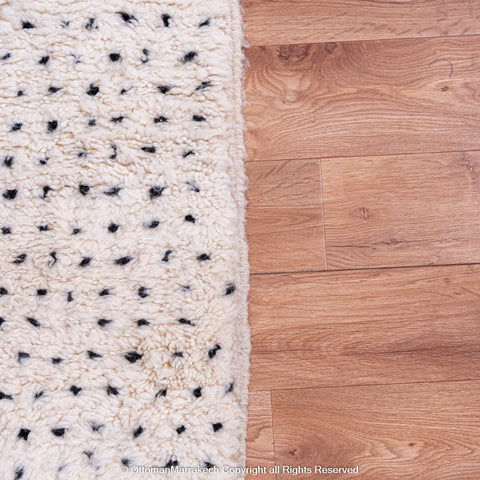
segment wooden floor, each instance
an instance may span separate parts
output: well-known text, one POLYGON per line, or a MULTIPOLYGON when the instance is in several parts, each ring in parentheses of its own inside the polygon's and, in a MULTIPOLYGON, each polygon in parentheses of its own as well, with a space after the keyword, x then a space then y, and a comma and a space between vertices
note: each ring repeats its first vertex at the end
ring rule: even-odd
POLYGON ((248 435, 248 465, 275 465, 345 467, 359 467, 360 474, 316 475, 269 474, 248 477, 261 480, 313 478, 379 480, 480 480, 480 1, 469 0, 244 0, 249 67, 245 79, 249 190, 248 224, 251 270, 250 319, 253 340, 248 435))

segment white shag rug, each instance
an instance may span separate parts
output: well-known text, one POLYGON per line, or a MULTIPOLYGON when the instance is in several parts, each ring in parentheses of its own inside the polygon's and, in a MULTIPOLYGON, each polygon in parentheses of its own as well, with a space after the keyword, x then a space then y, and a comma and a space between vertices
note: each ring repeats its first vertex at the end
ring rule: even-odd
POLYGON ((232 469, 244 465, 249 341, 247 318, 247 251, 244 229, 245 188, 242 101, 242 24, 238 0, 0 0, 0 479, 5 480, 176 478, 245 478, 232 469))

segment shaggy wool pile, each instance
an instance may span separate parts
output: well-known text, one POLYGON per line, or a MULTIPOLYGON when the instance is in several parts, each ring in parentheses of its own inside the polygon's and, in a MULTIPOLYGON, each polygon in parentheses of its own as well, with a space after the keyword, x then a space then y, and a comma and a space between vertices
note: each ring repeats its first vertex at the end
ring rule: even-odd
POLYGON ((246 307, 248 265, 244 227, 244 160, 242 104, 242 23, 237 0, 0 0, 0 479, 9 480, 168 478, 244 478, 226 468, 244 465, 249 341, 246 307))

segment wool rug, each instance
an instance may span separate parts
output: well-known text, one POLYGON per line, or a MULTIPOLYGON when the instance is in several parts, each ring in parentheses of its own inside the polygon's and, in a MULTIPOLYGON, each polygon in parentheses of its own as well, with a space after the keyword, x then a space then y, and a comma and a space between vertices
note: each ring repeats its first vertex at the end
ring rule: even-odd
POLYGON ((234 469, 244 465, 249 343, 247 316, 247 249, 244 231, 245 189, 242 102, 242 24, 238 0, 0 0, 0 478, 6 480, 169 478, 245 478, 234 469))

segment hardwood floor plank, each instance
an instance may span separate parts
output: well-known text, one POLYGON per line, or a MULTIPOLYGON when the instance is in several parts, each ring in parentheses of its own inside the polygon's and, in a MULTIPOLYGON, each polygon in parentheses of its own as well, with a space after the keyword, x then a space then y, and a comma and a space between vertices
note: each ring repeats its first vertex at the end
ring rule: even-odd
POLYGON ((243 0, 246 24, 246 38, 251 46, 266 45, 378 39, 408 37, 426 37, 480 34, 480 3, 474 0, 444 0, 416 1, 406 0, 401 1, 353 0, 243 0))
MULTIPOLYGON (((247 441, 247 466, 262 466, 271 467, 275 465, 273 435, 273 423, 272 416, 271 395, 269 391, 258 391, 249 393, 248 418, 247 441)), ((276 476, 273 474, 262 474, 262 480, 275 480, 276 476)))
POLYGON ((315 269, 325 269, 325 256, 320 188, 320 174, 319 161, 305 161, 261 162, 247 162, 247 173, 249 180, 247 219, 247 232, 250 249, 250 266, 252 273, 315 269))
POLYGON ((325 229, 329 268, 363 268, 414 265, 447 264, 480 262, 480 152, 464 152, 460 153, 432 154, 322 160, 323 193, 325 217, 325 229))
MULTIPOLYGON (((476 480, 480 467, 480 381, 464 382, 314 389, 301 390, 294 395, 290 392, 273 392, 273 399, 276 459, 279 465, 320 465, 328 467, 359 467, 360 474, 337 474, 331 478, 374 480, 382 479, 397 480, 404 479, 441 480, 476 480)), ((324 477, 304 474, 295 476, 278 474, 278 479, 305 478, 317 478, 324 477)))
POLYGON ((480 93, 479 65, 480 61, 479 36, 467 36, 303 45, 255 47, 246 51, 252 67, 247 70, 245 86, 249 101, 245 108, 248 131, 247 142, 249 161, 373 155, 479 150, 480 108, 478 100, 480 93))
POLYGON ((417 382, 428 382, 480 378, 480 324, 477 319, 480 308, 480 266, 455 266, 405 269, 393 269, 253 276, 251 280, 250 311, 251 336, 253 341, 251 390, 284 389, 341 385, 386 384, 417 382))

